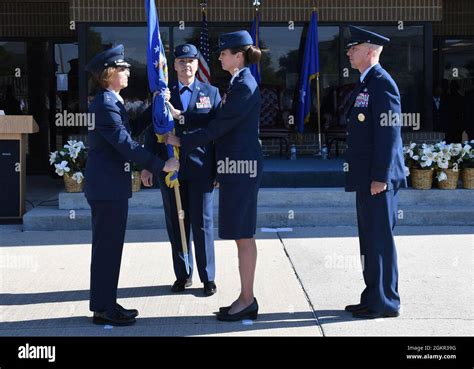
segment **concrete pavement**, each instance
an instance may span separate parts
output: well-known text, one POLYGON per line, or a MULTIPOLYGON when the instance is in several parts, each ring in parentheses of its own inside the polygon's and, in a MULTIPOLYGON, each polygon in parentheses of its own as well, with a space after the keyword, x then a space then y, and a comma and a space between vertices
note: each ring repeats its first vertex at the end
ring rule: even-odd
POLYGON ((84 231, 68 232, 16 232, 11 230, 1 233, 2 280, 0 298, 1 311, 0 336, 70 336, 113 336, 117 335, 158 336, 211 336, 220 335, 321 336, 321 331, 276 233, 259 235, 258 247, 259 257, 257 273, 256 294, 261 307, 258 321, 230 323, 217 321, 213 313, 221 306, 230 304, 239 292, 236 245, 233 241, 216 241, 216 249, 218 293, 211 297, 204 297, 198 275, 194 275, 194 285, 182 294, 173 294, 169 290, 174 278, 171 262, 171 251, 164 231, 128 231, 121 268, 119 300, 125 307, 137 308, 140 312, 139 320, 135 326, 109 329, 92 325, 88 308, 88 296, 90 249, 90 232, 84 231))
POLYGON ((360 294, 364 288, 360 261, 357 229, 352 227, 321 227, 317 228, 298 228, 289 233, 281 233, 282 240, 294 267, 312 303, 314 310, 325 336, 474 336, 474 292, 473 288, 474 266, 474 227, 397 227, 396 232, 399 272, 399 290, 401 298, 401 316, 397 318, 369 320, 354 319, 343 310, 346 305, 360 302, 360 294))
POLYGON ((119 301, 126 307, 139 308, 140 314, 137 324, 131 327, 111 328, 91 325, 88 307, 90 248, 90 231, 21 232, 21 225, 0 226, 0 336, 237 336, 379 336, 383 335, 462 336, 474 335, 473 253, 474 241, 474 227, 398 227, 396 240, 398 248, 402 305, 402 317, 370 321, 356 320, 343 310, 346 304, 356 303, 363 288, 358 251, 356 227, 295 228, 291 232, 257 233, 257 242, 259 255, 256 280, 256 293, 260 307, 259 319, 251 324, 218 322, 213 314, 219 306, 228 305, 239 292, 236 246, 233 241, 216 240, 217 279, 218 293, 211 297, 204 297, 197 272, 192 287, 182 294, 173 294, 168 290, 174 279, 171 262, 171 252, 165 232, 161 230, 127 231, 119 288, 119 301))

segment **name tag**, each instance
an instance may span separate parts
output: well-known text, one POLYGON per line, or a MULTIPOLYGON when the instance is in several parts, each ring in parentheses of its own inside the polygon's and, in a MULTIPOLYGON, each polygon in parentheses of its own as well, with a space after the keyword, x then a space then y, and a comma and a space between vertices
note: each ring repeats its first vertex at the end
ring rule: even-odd
POLYGON ((210 97, 206 96, 200 96, 199 98, 199 102, 196 103, 196 108, 199 109, 208 109, 212 107, 210 100, 210 97))
POLYGON ((369 94, 367 93, 360 93, 357 97, 355 102, 354 107, 362 108, 366 108, 368 107, 369 99, 369 94))

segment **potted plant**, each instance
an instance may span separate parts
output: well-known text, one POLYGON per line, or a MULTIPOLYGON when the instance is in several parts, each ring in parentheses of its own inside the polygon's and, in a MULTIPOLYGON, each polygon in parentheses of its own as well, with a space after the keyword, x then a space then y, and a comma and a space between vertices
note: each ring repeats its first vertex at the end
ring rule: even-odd
POLYGON ((141 169, 142 169, 138 164, 134 163, 132 163, 132 192, 137 192, 141 190, 141 169))
POLYGON ((439 189, 456 189, 459 179, 460 165, 462 161, 462 144, 447 144, 443 141, 434 145, 434 149, 437 154, 436 166, 437 170, 436 169, 438 184, 439 189))
POLYGON ((432 189, 433 173, 436 161, 437 154, 433 150, 433 145, 410 143, 409 145, 405 145, 403 149, 407 174, 407 175, 411 175, 412 188, 423 190, 432 189))
POLYGON ((87 157, 87 151, 82 141, 69 140, 63 148, 58 151, 52 152, 50 154, 50 165, 54 165, 56 173, 64 178, 66 192, 82 192, 84 185, 84 176, 83 174, 87 157))
POLYGON ((469 141, 471 142, 466 141, 462 149, 461 177, 462 181, 462 187, 465 189, 474 189, 474 140, 469 141))

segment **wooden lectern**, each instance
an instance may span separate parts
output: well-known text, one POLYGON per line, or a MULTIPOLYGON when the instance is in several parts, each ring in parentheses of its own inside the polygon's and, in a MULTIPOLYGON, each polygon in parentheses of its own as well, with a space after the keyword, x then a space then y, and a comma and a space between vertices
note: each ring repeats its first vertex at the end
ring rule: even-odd
POLYGON ((32 116, 14 115, 6 116, 0 116, 0 219, 21 219, 25 211, 26 160, 26 152, 28 141, 28 134, 39 132, 39 127, 32 116))

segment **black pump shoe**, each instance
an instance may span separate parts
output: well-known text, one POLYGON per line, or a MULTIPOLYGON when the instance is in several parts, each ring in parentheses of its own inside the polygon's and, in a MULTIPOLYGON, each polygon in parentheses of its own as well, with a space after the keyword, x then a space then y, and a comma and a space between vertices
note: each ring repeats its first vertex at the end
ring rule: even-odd
MULTIPOLYGON (((255 297, 253 303, 244 309, 239 312, 233 314, 229 314, 230 306, 228 310, 220 310, 217 315, 217 319, 221 321, 236 321, 246 319, 254 320, 257 319, 259 306, 255 297)), ((226 309, 225 307, 220 309, 226 309)))
POLYGON ((225 313, 229 311, 231 309, 232 305, 231 305, 224 307, 220 307, 219 309, 219 313, 225 313))

